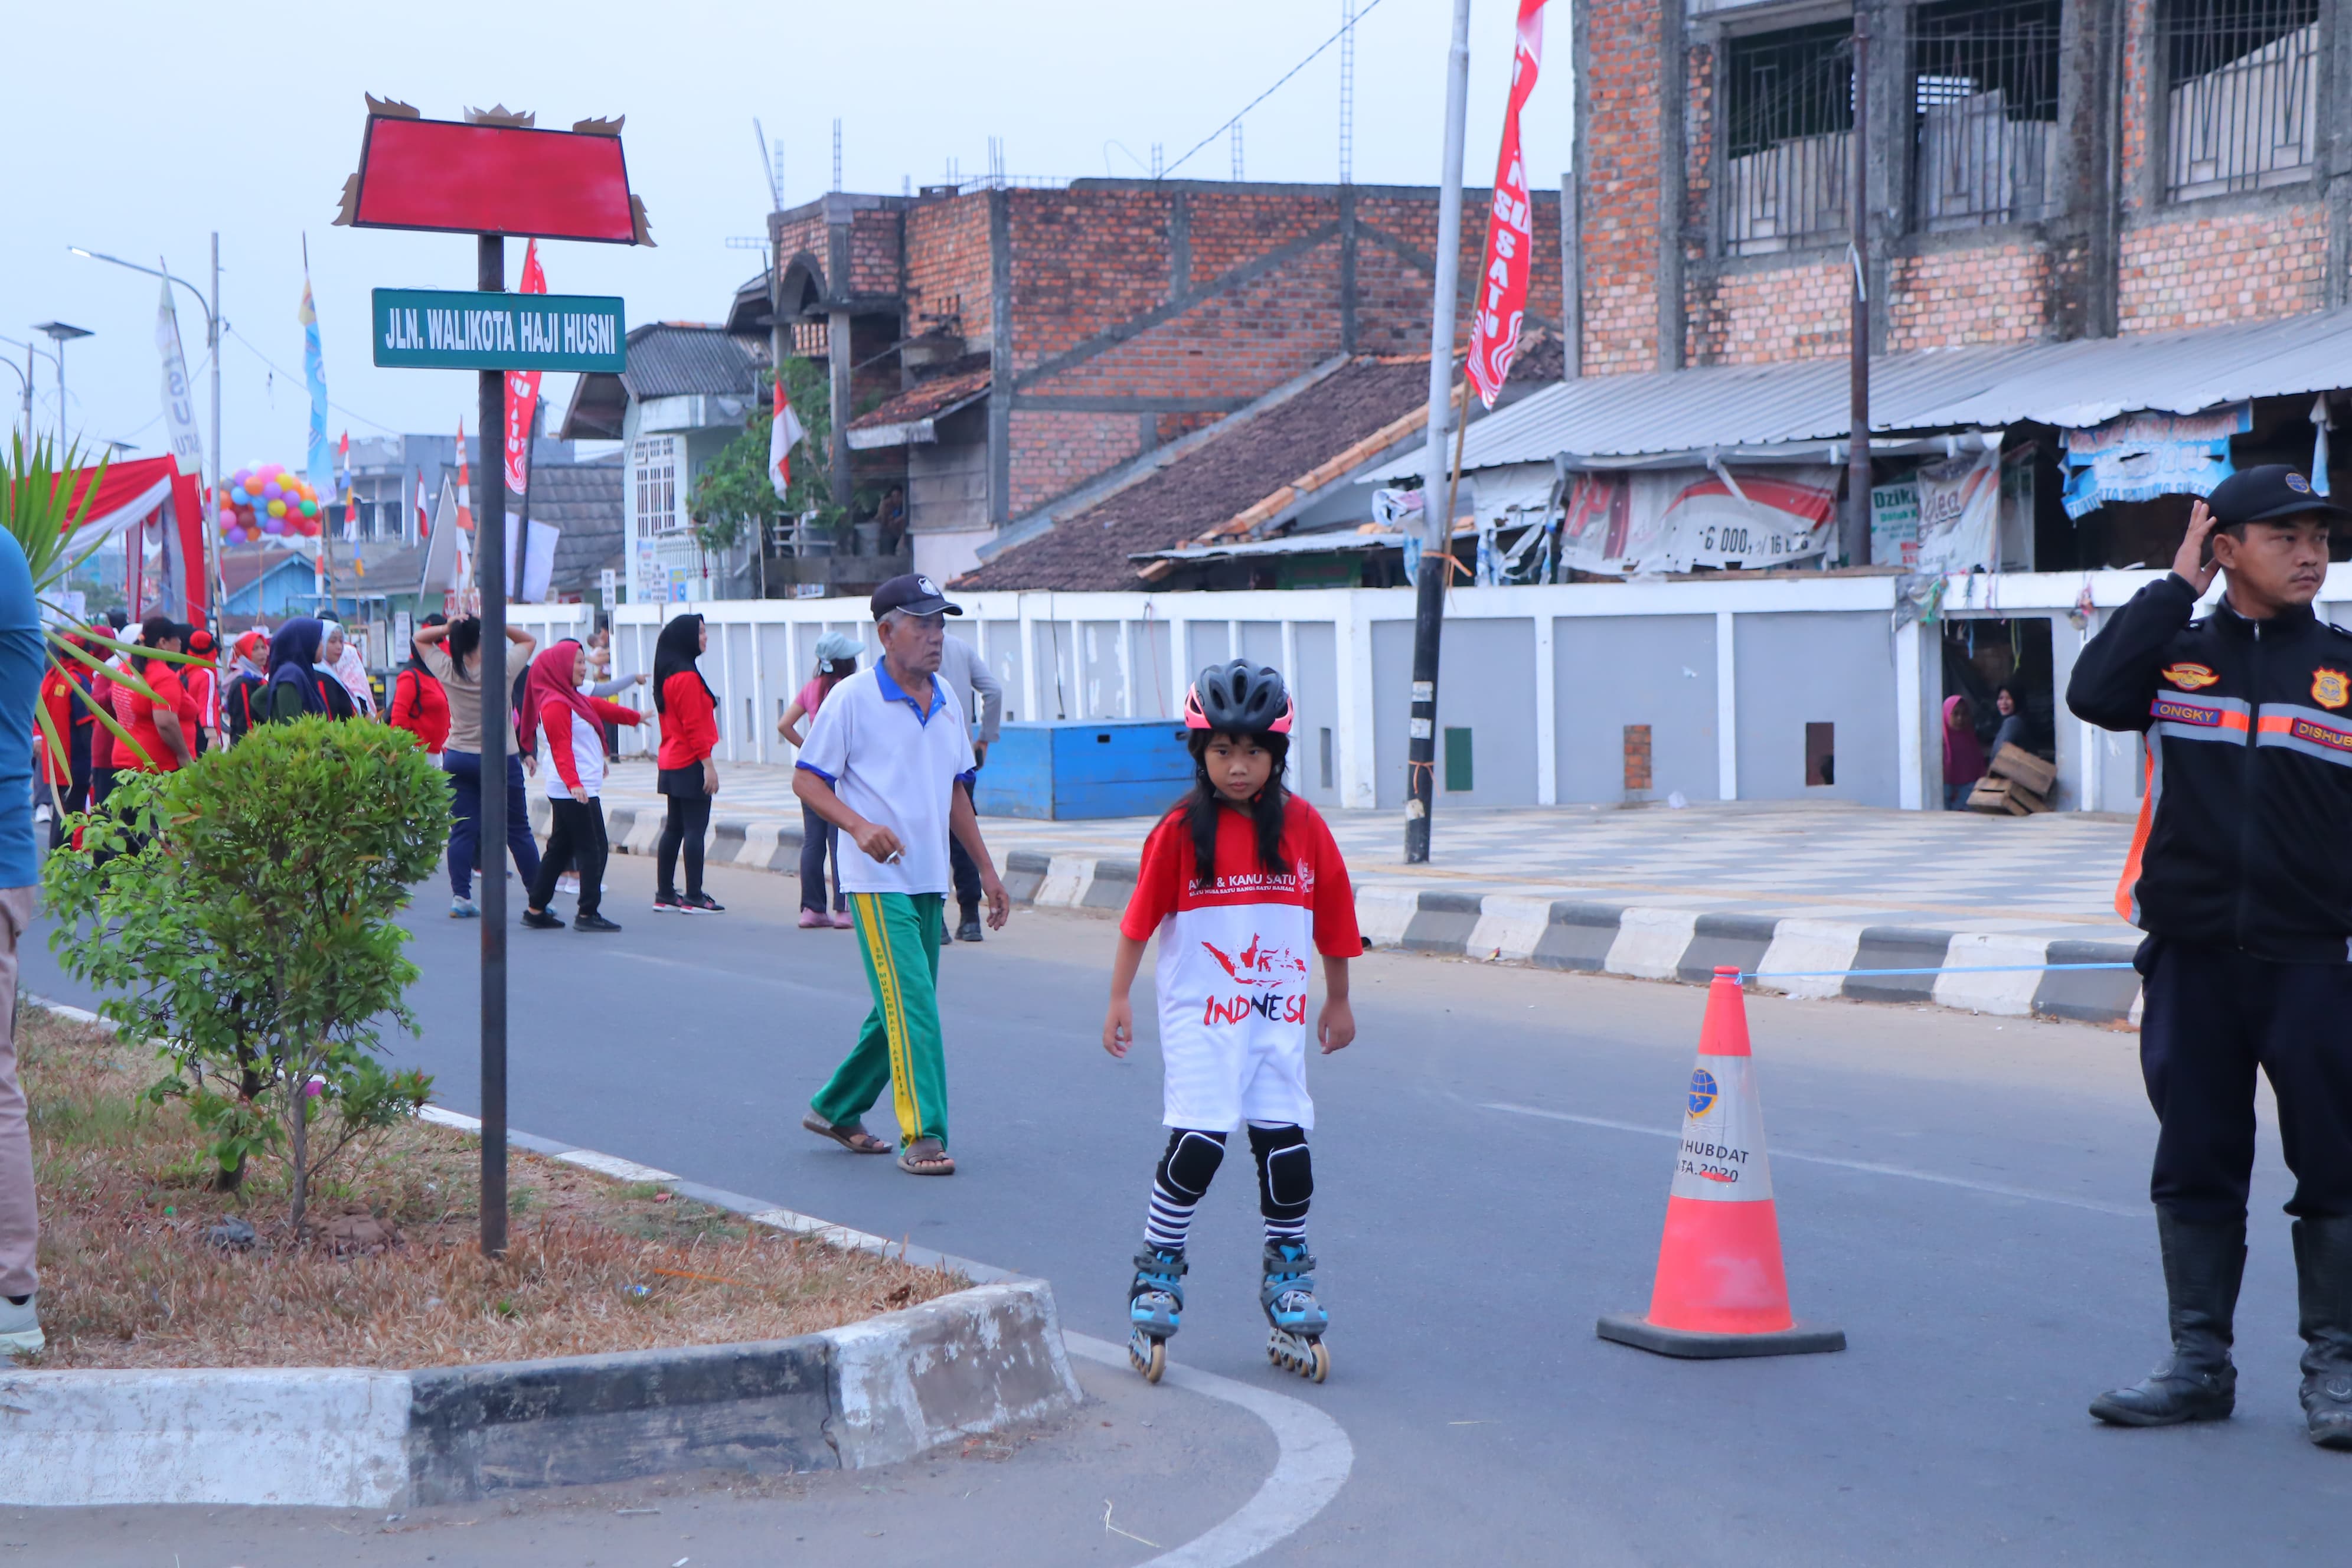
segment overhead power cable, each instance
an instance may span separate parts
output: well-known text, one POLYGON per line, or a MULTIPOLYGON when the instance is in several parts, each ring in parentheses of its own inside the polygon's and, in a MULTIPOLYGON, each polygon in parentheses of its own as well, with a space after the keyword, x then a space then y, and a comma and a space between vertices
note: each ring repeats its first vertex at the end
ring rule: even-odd
POLYGON ((1370 0, 1354 16, 1262 93, 1159 173, 1159 177, 1165 178, 1264 101, 1312 62, 1340 41, 1381 4, 1382 0, 1370 0))

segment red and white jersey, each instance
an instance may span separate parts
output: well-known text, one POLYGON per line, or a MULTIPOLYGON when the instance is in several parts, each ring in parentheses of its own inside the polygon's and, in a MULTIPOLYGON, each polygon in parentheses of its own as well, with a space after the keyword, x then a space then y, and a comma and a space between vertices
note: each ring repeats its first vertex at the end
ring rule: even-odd
MULTIPOLYGON (((556 697, 543 700, 540 719, 543 737, 541 783, 549 799, 571 799, 573 787, 583 788, 591 797, 600 796, 606 766, 605 740, 600 725, 587 721, 577 710, 556 697)), ((642 714, 603 699, 589 697, 584 700, 604 722, 632 726, 641 721, 642 714)))
POLYGON ((1190 822, 1180 809, 1164 819, 1147 840, 1135 889, 1121 922, 1122 934, 1138 941, 1160 937, 1156 982, 1165 1074, 1165 1125, 1227 1131, 1244 1120, 1314 1124, 1303 1077, 1312 953, 1351 959, 1362 947, 1346 867, 1324 818, 1295 795, 1286 803, 1281 848, 1288 871, 1271 874, 1260 862, 1252 823, 1238 811, 1220 810, 1213 880, 1197 887, 1190 822))

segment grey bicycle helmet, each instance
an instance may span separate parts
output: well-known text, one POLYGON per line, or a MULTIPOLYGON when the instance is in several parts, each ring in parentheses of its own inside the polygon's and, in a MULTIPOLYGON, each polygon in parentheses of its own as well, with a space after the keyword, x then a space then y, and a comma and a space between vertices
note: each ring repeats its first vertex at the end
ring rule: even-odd
POLYGON ((1242 658, 1202 669, 1187 693, 1183 719, 1188 729, 1213 731, 1237 734, 1258 733, 1289 734, 1296 709, 1279 672, 1268 667, 1255 666, 1242 658))

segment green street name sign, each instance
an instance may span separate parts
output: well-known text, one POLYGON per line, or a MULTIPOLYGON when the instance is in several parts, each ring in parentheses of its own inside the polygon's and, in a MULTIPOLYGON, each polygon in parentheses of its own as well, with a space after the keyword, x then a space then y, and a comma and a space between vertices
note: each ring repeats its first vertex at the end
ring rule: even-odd
POLYGON ((621 372, 625 369, 625 326, 622 298, 379 289, 373 291, 373 363, 379 367, 520 371, 621 372))

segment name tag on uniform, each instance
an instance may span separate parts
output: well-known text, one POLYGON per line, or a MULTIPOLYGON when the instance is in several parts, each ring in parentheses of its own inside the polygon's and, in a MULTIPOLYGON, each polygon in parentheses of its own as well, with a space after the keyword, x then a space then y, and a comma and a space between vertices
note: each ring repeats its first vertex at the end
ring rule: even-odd
POLYGON ((2169 694, 2158 694, 2151 705, 2151 715, 2159 721, 2217 728, 2222 721, 2220 709, 2183 700, 2169 694))

